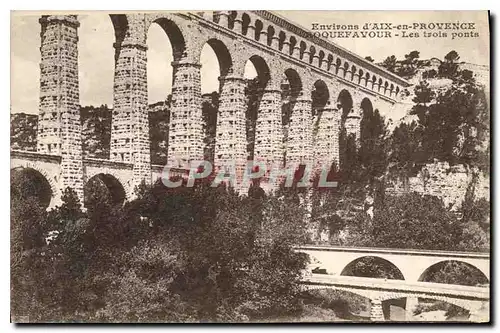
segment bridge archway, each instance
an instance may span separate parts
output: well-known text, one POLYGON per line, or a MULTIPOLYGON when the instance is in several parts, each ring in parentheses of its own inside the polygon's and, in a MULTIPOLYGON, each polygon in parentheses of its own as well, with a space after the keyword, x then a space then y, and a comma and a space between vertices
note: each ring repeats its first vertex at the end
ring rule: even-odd
POLYGON ((215 157, 216 145, 216 136, 218 120, 219 107, 223 90, 224 78, 231 75, 233 64, 231 55, 225 43, 219 39, 215 38, 210 38, 205 43, 201 49, 199 57, 202 65, 201 70, 202 111, 203 125, 204 123, 203 134, 205 147, 204 148, 204 156, 206 160, 213 162, 215 157))
POLYGON ((344 89, 340 91, 340 92, 337 99, 337 106, 339 110, 340 112, 341 110, 341 125, 344 126, 345 120, 350 112, 353 111, 353 100, 351 95, 348 90, 344 89))
POLYGON ((23 199, 34 198, 39 203, 41 207, 45 208, 49 207, 54 192, 52 186, 46 177, 39 171, 33 168, 16 167, 18 168, 11 169, 11 196, 23 200, 23 199))
POLYGON ((255 150, 255 143, 256 139, 258 115, 262 98, 266 88, 271 78, 271 73, 270 68, 265 59, 257 55, 252 55, 246 62, 244 76, 247 80, 247 84, 245 92, 248 102, 246 110, 246 128, 247 150, 247 156, 250 160, 254 158, 255 150))
POLYGON ((110 107, 113 105, 113 89, 115 69, 115 65, 117 56, 116 51, 113 47, 113 43, 123 39, 123 32, 128 23, 125 15, 113 15, 97 12, 86 14, 78 14, 78 20, 80 24, 78 31, 78 66, 85 75, 81 75, 79 79, 80 103, 83 106, 93 106, 106 105, 110 107))
POLYGON ((167 36, 171 45, 172 49, 173 60, 178 61, 182 59, 185 54, 186 50, 186 42, 184 38, 183 34, 179 26, 171 19, 167 17, 160 17, 153 20, 151 25, 147 28, 151 30, 151 26, 155 23, 161 27, 167 36))
POLYGON ((466 285, 472 286, 488 284, 489 280, 486 274, 479 268, 471 264, 457 260, 445 260, 434 264, 427 268, 419 277, 418 281, 424 282, 445 283, 449 284, 466 285))
POLYGON ((340 275, 364 277, 403 280, 405 279, 403 274, 398 267, 391 262, 387 260, 380 257, 374 256, 363 256, 352 261, 343 268, 340 275))
MULTIPOLYGON (((280 88, 282 93, 282 116, 283 138, 283 142, 286 144, 288 140, 289 129, 293 111, 297 99, 301 96, 303 89, 302 79, 299 74, 294 68, 289 68, 284 71, 280 88)), ((287 155, 287 151, 288 150, 284 149, 283 156, 283 163, 286 164, 287 155)))
POLYGON ((121 205, 126 199, 126 192, 119 180, 112 175, 101 173, 90 178, 86 183, 84 187, 84 206, 88 208, 91 205, 97 202, 107 202, 113 205, 121 205))
POLYGON ((253 55, 247 60, 247 64, 249 61, 255 70, 257 79, 258 79, 258 86, 263 89, 267 86, 267 84, 271 78, 271 73, 270 68, 268 64, 265 59, 258 55, 253 55))
POLYGON ((319 112, 326 106, 330 99, 330 95, 328 87, 323 80, 318 80, 313 84, 313 89, 311 93, 312 105, 312 112, 314 116, 319 112))
POLYGON ((214 38, 210 38, 206 43, 204 47, 206 47, 206 45, 210 46, 214 53, 218 61, 219 67, 220 76, 223 77, 227 75, 231 72, 232 68, 232 58, 230 53, 226 45, 221 40, 214 38))
POLYGON ((375 166, 377 161, 378 154, 377 147, 378 140, 384 129, 383 120, 380 116, 378 110, 374 110, 371 100, 368 98, 364 98, 360 103, 361 114, 359 138, 360 161, 367 166, 375 166))
POLYGON ((370 318, 370 298, 365 293, 355 290, 351 290, 339 288, 331 288, 319 286, 317 287, 311 287, 303 290, 302 296, 304 300, 304 304, 321 304, 323 308, 333 310, 335 314, 339 318, 349 320, 364 320, 368 321, 370 318))
POLYGON ((179 27, 174 21, 167 17, 156 17, 147 28, 145 40, 147 47, 147 75, 148 97, 149 103, 165 102, 169 99, 168 94, 172 93, 173 78, 175 70, 172 65, 172 62, 176 62, 181 60, 185 54, 187 48, 183 33, 179 27))

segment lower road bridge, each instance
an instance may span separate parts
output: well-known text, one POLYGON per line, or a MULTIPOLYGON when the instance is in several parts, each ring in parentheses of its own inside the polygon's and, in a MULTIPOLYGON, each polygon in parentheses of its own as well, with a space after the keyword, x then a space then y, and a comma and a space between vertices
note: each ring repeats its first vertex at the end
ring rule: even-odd
POLYGON ((302 286, 305 290, 324 289, 330 289, 346 291, 368 298, 371 304, 370 313, 370 319, 373 321, 384 321, 384 315, 382 309, 382 302, 388 300, 406 298, 405 312, 407 317, 406 320, 412 320, 414 311, 418 304, 418 298, 430 299, 438 301, 443 301, 455 305, 470 311, 470 321, 488 321, 490 291, 489 287, 483 287, 443 284, 439 283, 417 282, 410 282, 398 280, 389 280, 374 278, 370 278, 347 276, 337 276, 321 274, 310 274, 303 277, 302 282, 302 286))
POLYGON ((419 298, 446 302, 468 310, 472 321, 488 321, 487 315, 489 307, 489 287, 436 283, 431 278, 434 272, 447 263, 460 263, 472 271, 488 286, 490 278, 490 253, 423 250, 329 246, 306 245, 296 247, 296 251, 309 255, 309 266, 302 282, 305 289, 333 289, 351 292, 370 299, 371 305, 371 319, 376 321, 383 320, 382 303, 384 301, 406 298, 405 308, 407 320, 411 319, 419 298), (380 269, 388 268, 399 276, 392 279, 386 279, 375 277, 366 277, 352 276, 353 267, 367 259, 371 259, 380 269))

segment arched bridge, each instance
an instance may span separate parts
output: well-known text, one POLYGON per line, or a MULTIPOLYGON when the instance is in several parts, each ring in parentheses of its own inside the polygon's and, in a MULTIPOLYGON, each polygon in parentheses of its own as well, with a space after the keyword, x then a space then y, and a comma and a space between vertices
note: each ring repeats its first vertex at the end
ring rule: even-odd
POLYGON ((324 289, 330 289, 346 291, 368 298, 371 304, 370 317, 371 321, 384 321, 384 316, 382 310, 382 302, 388 300, 402 298, 406 298, 405 310, 406 312, 406 320, 412 320, 413 316, 413 312, 418 304, 418 298, 430 299, 449 303, 470 311, 470 320, 475 321, 486 322, 490 319, 485 315, 489 310, 490 289, 486 287, 480 287, 421 282, 411 282, 396 280, 391 280, 346 276, 337 276, 318 274, 305 275, 302 281, 302 286, 304 290, 324 289))
POLYGON ((85 160, 82 150, 78 65, 79 15, 43 15, 40 20, 41 27, 40 102, 37 133, 37 153, 14 152, 14 167, 21 167, 40 172, 34 178, 45 177, 57 204, 62 188, 72 187, 82 200, 85 185, 93 176, 115 188, 120 184, 127 198, 143 180, 148 183, 157 179, 158 168, 151 165, 148 114, 147 63, 147 34, 152 24, 159 25, 170 40, 174 61, 168 137, 168 161, 173 165, 203 159, 207 135, 215 135, 214 161, 217 168, 229 163, 241 167, 250 158, 271 163, 319 163, 323 165, 339 164, 339 134, 341 130, 360 139, 360 123, 363 117, 376 111, 390 115, 409 83, 394 74, 335 44, 313 36, 310 32, 278 15, 265 11, 218 11, 214 12, 157 12, 126 14, 110 13, 109 18, 115 33, 115 61, 110 152, 109 160, 85 160), (220 88, 215 134, 207 133, 202 112, 200 57, 204 45, 211 46, 218 60, 220 88), (247 131, 246 106, 246 88, 249 83, 244 76, 245 66, 250 61, 257 73, 260 95, 254 130, 247 131), (282 105, 289 104, 289 111, 284 113, 282 105), (251 139, 247 133, 255 133, 251 139))
POLYGON ((486 253, 401 249, 328 246, 306 245, 296 247, 296 251, 309 255, 309 265, 302 281, 305 289, 332 289, 348 291, 368 298, 371 302, 371 320, 385 320, 382 311, 382 302, 388 300, 406 298, 406 308, 408 319, 412 319, 413 309, 418 305, 418 298, 430 299, 450 303, 470 311, 470 319, 474 321, 488 321, 484 314, 489 311, 489 294, 490 266, 490 254, 486 253), (477 286, 467 286, 454 284, 436 283, 428 278, 441 265, 449 262, 461 263, 469 267, 482 277, 484 284, 477 286), (377 259, 381 265, 388 265, 394 270, 398 272, 399 277, 389 279, 370 277, 350 276, 350 268, 366 258, 377 259), (313 274, 320 271, 322 274, 313 274), (479 312, 483 313, 478 317, 479 312))
POLYGON ((489 281, 490 275, 490 257, 489 253, 472 252, 460 252, 425 250, 400 249, 380 248, 367 248, 359 247, 355 248, 335 246, 319 246, 309 245, 297 247, 298 251, 308 254, 311 260, 311 267, 316 267, 326 269, 327 274, 336 275, 341 275, 348 265, 362 258, 369 257, 374 257, 379 258, 393 265, 402 273, 404 280, 414 282, 423 280, 425 273, 434 266, 441 263, 449 261, 459 261, 477 268, 489 281))

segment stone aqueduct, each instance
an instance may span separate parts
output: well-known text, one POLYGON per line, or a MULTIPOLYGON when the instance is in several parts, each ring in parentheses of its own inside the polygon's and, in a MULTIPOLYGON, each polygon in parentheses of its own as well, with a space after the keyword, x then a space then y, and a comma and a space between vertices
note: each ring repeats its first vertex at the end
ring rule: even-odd
POLYGON ((218 168, 232 162, 241 167, 247 161, 245 122, 246 107, 244 69, 247 61, 251 61, 256 69, 262 90, 256 123, 254 158, 268 162, 282 161, 286 151, 286 163, 301 163, 311 161, 331 163, 339 159, 339 132, 342 126, 351 134, 360 137, 360 122, 364 111, 394 108, 408 83, 395 75, 350 52, 324 40, 313 36, 310 32, 272 13, 265 11, 221 11, 196 13, 171 13, 109 14, 115 33, 115 68, 110 160, 84 159, 82 153, 79 107, 78 52, 78 17, 74 15, 46 15, 41 17, 41 64, 39 116, 36 153, 12 152, 12 168, 32 168, 43 174, 51 185, 52 197, 51 206, 59 202, 62 189, 71 186, 82 199, 84 184, 96 174, 105 173, 114 177, 121 183, 128 198, 140 181, 155 182, 161 176, 161 166, 151 165, 148 126, 148 116, 146 39, 149 26, 155 22, 161 26, 170 39, 173 51, 173 78, 168 153, 169 163, 203 160, 203 137, 200 56, 203 45, 209 44, 217 56, 220 67, 220 92, 214 162, 218 168), (282 118, 282 80, 287 80, 293 105, 288 125, 286 145, 283 142, 284 132, 282 118), (321 91, 321 101, 316 117, 312 115, 312 92, 321 91))
MULTIPOLYGON (((390 110, 398 105, 408 82, 360 57, 327 41, 312 36, 310 32, 272 13, 265 11, 221 11, 196 13, 177 13, 109 14, 115 33, 115 69, 110 159, 84 158, 82 151, 82 136, 79 109, 78 46, 78 17, 74 15, 47 15, 40 18, 41 30, 40 98, 36 152, 11 151, 11 170, 34 170, 46 181, 50 194, 50 207, 60 203, 62 190, 69 186, 83 199, 84 185, 94 176, 107 175, 116 180, 123 188, 125 198, 131 199, 135 186, 143 182, 156 182, 162 175, 163 166, 151 164, 148 124, 146 35, 151 24, 158 23, 169 37, 173 50, 173 76, 168 153, 169 164, 203 160, 204 137, 203 133, 200 58, 202 48, 206 44, 211 46, 218 58, 220 69, 220 83, 214 163, 218 168, 233 162, 241 166, 247 161, 245 78, 244 72, 247 61, 253 62, 262 89, 255 128, 254 158, 274 164, 286 157, 285 163, 320 162, 330 164, 339 161, 339 135, 342 128, 359 139, 362 114, 375 110, 390 110), (286 135, 282 115, 282 80, 288 81, 293 106, 286 135), (322 98, 313 115, 313 92, 320 90, 322 98)), ((330 262, 330 251, 309 248, 303 251, 317 257, 324 255, 322 262, 334 270, 346 265, 330 262)), ((481 271, 489 278, 489 264, 480 259, 467 259, 481 271)), ((363 255, 352 251, 341 255, 346 264, 363 255)), ((404 265, 414 261, 392 254, 382 254, 392 262, 404 258, 404 265)), ((377 295, 377 304, 375 317, 380 315, 380 299, 377 295)), ((419 279, 403 274, 412 282, 419 279)), ((427 260, 423 254, 421 264, 427 260)))

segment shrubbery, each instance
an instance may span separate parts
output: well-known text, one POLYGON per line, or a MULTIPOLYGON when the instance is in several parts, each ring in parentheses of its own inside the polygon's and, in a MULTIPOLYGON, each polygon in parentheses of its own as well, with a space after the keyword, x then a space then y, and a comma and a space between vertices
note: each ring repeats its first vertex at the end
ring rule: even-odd
POLYGON ((280 202, 280 198, 268 197, 257 199, 250 197, 243 198, 224 188, 212 188, 204 184, 199 184, 193 188, 168 189, 158 184, 150 188, 143 187, 137 199, 122 206, 116 206, 105 200, 96 201, 84 214, 79 208, 75 193, 69 189, 64 192, 63 205, 47 213, 43 210, 26 209, 24 199, 13 198, 12 205, 13 248, 12 253, 12 311, 14 315, 28 315, 31 321, 49 321, 80 320, 96 322, 135 322, 236 321, 255 320, 300 311, 301 305, 298 280, 306 262, 305 255, 292 251, 292 246, 303 240, 305 229, 301 207, 287 207, 280 202), (45 241, 49 234, 58 234, 49 242, 45 241))

